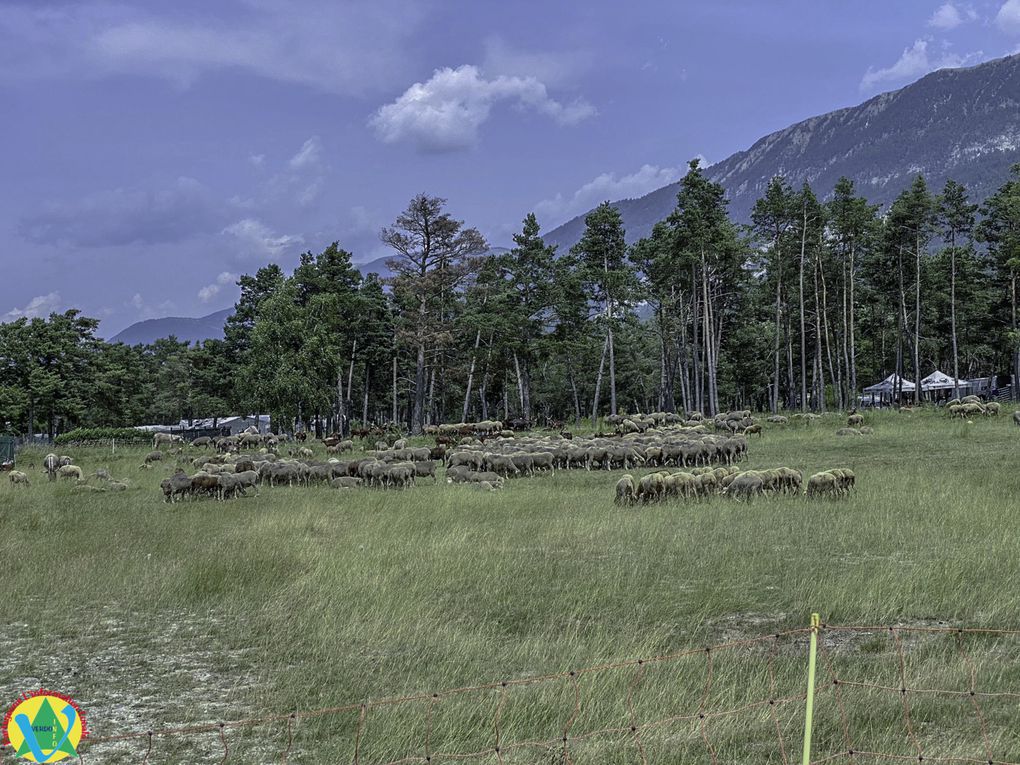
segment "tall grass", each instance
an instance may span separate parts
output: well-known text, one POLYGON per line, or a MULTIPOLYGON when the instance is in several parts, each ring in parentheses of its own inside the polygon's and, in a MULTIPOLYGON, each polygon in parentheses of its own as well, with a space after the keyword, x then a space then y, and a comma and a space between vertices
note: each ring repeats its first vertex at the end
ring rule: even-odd
MULTIPOLYGON (((830 623, 1020 625, 1020 538, 1017 533, 1017 431, 1005 417, 965 424, 918 413, 870 415, 873 436, 838 439, 836 417, 808 427, 773 428, 751 443, 748 467, 853 468, 859 489, 846 501, 771 498, 743 504, 722 499, 621 509, 611 503, 617 473, 573 471, 512 481, 494 495, 459 486, 421 484, 412 491, 336 493, 325 488, 264 489, 258 498, 164 505, 156 485, 169 469, 140 472, 141 451, 87 450, 73 456, 88 472, 102 466, 134 483, 125 493, 80 494, 35 472, 31 489, 0 486, 0 645, 9 646, 0 664, 0 701, 41 683, 80 698, 96 735, 332 705, 536 675, 805 627, 813 610, 830 623)), ((750 649, 721 658, 714 668, 711 697, 704 701, 706 663, 701 656, 647 670, 633 694, 634 714, 645 722, 700 708, 721 709, 804 691, 804 642, 791 639, 778 646, 772 679, 766 650, 750 649)), ((467 752, 492 745, 497 691, 401 706, 369 714, 360 746, 363 763, 422 753, 430 718, 434 749, 467 752)), ((773 719, 768 709, 712 719, 710 739, 722 762, 781 762, 776 726, 796 751, 802 710, 790 703, 773 719)), ((508 692, 500 710, 505 741, 558 738, 574 706, 571 684, 555 682, 508 692)), ((584 677, 574 734, 630 720, 627 697, 636 673, 630 669, 584 677)), ((357 714, 300 722, 290 762, 351 761, 357 714)), ((931 750, 982 752, 970 706, 919 701, 914 723, 933 737, 931 750)), ((860 691, 851 707, 853 729, 879 746, 903 748, 902 701, 860 691)), ((897 662, 883 634, 828 645, 845 670, 896 682, 897 662)), ((706 752, 700 725, 680 721, 642 734, 651 762, 704 761, 706 752)), ((909 644, 914 684, 964 682, 966 665, 942 638, 909 644)), ((985 686, 1020 690, 1020 641, 978 641, 970 651, 985 686)), ((287 737, 283 724, 231 733, 231 752, 252 762, 279 761, 287 737)), ((572 762, 635 762, 638 750, 630 733, 578 742, 572 762)), ((220 761, 218 736, 159 741, 150 762, 220 761)), ((838 751, 844 733, 832 693, 819 697, 819 746, 838 751)), ((556 747, 508 752, 505 762, 559 762, 556 747)), ((102 762, 139 762, 138 747, 107 747, 102 762)), ((1003 733, 1000 750, 1020 757, 1020 740, 1003 733)), ((1004 731, 1008 713, 992 705, 986 715, 1004 731)))

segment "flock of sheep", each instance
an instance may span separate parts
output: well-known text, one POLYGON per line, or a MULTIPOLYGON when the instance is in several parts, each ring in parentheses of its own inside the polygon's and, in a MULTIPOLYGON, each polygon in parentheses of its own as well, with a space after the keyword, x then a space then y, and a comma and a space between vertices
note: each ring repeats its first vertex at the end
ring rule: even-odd
MULTIPOLYGON (((193 449, 213 449, 218 453, 190 460, 197 471, 190 475, 181 466, 160 484, 165 501, 209 497, 223 500, 258 492, 259 486, 326 484, 342 491, 370 487, 407 489, 423 478, 438 484, 437 465, 443 466, 446 483, 469 484, 490 492, 502 488, 507 479, 571 469, 598 470, 660 468, 637 479, 628 473, 617 481, 615 499, 618 504, 657 502, 671 498, 692 499, 720 495, 742 500, 767 495, 845 496, 854 486, 854 472, 840 468, 814 474, 805 481, 800 471, 784 467, 767 470, 741 470, 735 466, 747 453, 749 435, 763 435, 762 426, 746 409, 707 418, 695 411, 684 416, 661 412, 606 418, 613 431, 580 438, 566 432, 543 435, 515 432, 497 420, 429 426, 425 433, 436 441, 436 446, 409 447, 405 439, 375 442, 375 449, 362 458, 342 459, 343 453, 356 451, 354 441, 331 435, 323 440, 328 460, 317 461, 314 450, 297 443, 281 457, 281 446, 293 438, 259 433, 253 428, 233 436, 215 438, 199 437, 187 443, 193 449)), ((42 464, 49 480, 67 479, 90 491, 116 491, 128 488, 128 480, 116 481, 102 468, 87 478, 70 457, 48 454, 42 464), (99 486, 85 485, 94 477, 99 486)), ((176 451, 179 466, 186 444, 179 434, 156 433, 142 468, 151 468, 176 451)), ((970 396, 946 404, 950 416, 997 415, 1000 405, 970 396)), ((868 435, 870 431, 861 415, 852 410, 838 436, 868 435)), ((817 414, 801 413, 788 416, 772 415, 765 422, 781 426, 799 420, 807 422, 821 419, 817 414)), ((9 473, 11 484, 29 486, 29 474, 15 469, 9 473)), ((1020 426, 1020 411, 1012 416, 1020 426)))
MULTIPOLYGON (((800 495, 804 480, 800 471, 786 467, 764 470, 750 470, 742 471, 735 467, 695 468, 689 471, 659 471, 636 478, 630 474, 623 475, 616 483, 614 500, 619 506, 663 501, 673 498, 688 500, 720 495, 740 500, 761 496, 783 494, 800 495)), ((855 486, 856 477, 850 469, 838 468, 813 474, 808 480, 805 494, 809 497, 823 496, 838 497, 847 495, 855 486)))

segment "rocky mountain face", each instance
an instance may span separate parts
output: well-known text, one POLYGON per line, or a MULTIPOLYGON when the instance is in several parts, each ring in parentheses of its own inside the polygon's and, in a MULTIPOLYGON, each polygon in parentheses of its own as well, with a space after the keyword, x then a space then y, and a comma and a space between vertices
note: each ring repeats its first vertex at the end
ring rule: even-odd
MULTIPOLYGON (((887 205, 919 174, 923 174, 933 191, 939 191, 949 177, 968 186, 972 201, 981 201, 1005 181, 1011 165, 1020 161, 1020 54, 971 67, 936 71, 897 91, 881 94, 859 105, 813 117, 766 136, 750 147, 705 170, 708 176, 726 188, 732 214, 737 221, 748 223, 752 207, 773 176, 782 175, 796 188, 807 181, 821 198, 827 199, 840 176, 852 178, 858 191, 874 203, 887 205)), ((629 242, 648 235, 654 223, 667 216, 673 208, 679 184, 668 185, 639 198, 614 202, 623 215, 629 242)), ((546 240, 567 249, 579 240, 585 224, 582 215, 547 233, 546 240)))

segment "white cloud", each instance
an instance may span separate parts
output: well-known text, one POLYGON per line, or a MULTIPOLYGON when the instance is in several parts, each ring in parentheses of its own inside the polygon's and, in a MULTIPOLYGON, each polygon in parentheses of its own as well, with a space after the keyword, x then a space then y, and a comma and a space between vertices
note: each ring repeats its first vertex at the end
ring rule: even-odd
POLYGON ((221 289, 219 285, 215 284, 210 284, 201 288, 198 292, 198 297, 201 302, 208 303, 217 296, 221 289))
POLYGON ((686 170, 674 167, 662 167, 646 164, 635 172, 627 175, 619 176, 611 172, 602 174, 582 186, 567 198, 558 193, 554 198, 541 201, 535 205, 535 213, 552 225, 586 212, 606 200, 615 201, 623 199, 640 197, 654 190, 679 180, 686 170))
POLYGON ((14 321, 20 318, 32 319, 45 317, 59 309, 61 305, 61 297, 59 292, 52 292, 45 295, 37 296, 31 299, 27 305, 22 308, 15 308, 9 311, 2 317, 3 321, 14 321))
POLYGON ((239 278, 237 274, 225 271, 220 273, 216 278, 215 282, 202 287, 198 292, 198 297, 201 302, 207 303, 214 299, 222 290, 224 286, 234 284, 239 278))
POLYGON ((128 301, 128 305, 140 311, 145 307, 145 301, 142 297, 142 295, 139 291, 130 297, 132 298, 128 301))
POLYGON ((252 218, 245 218, 225 228, 222 233, 235 237, 247 250, 246 254, 257 259, 277 259, 296 247, 302 245, 304 241, 302 237, 297 235, 278 235, 260 220, 252 218))
POLYGON ((319 136, 313 136, 306 140, 297 153, 289 160, 288 164, 291 169, 298 170, 317 167, 321 163, 322 145, 319 136))
POLYGON ((869 67, 860 84, 861 90, 870 90, 879 85, 909 82, 937 69, 960 67, 981 58, 983 54, 979 51, 961 56, 945 49, 932 55, 929 49, 929 40, 919 38, 909 47, 904 50, 900 58, 891 66, 877 69, 869 67))
POLYGON ((966 22, 976 19, 977 15, 976 11, 972 8, 966 8, 963 12, 951 2, 946 2, 934 11, 927 24, 932 27, 945 30, 950 30, 955 28, 966 22))
POLYGON ((265 158, 265 154, 253 154, 248 157, 250 163, 257 168, 262 168, 264 164, 265 158))
POLYGON ((163 317, 172 314, 177 308, 176 304, 171 300, 165 300, 154 306, 149 304, 140 293, 135 293, 125 305, 134 309, 137 313, 140 319, 147 319, 163 317))
POLYGON ((181 13, 173 3, 112 3, 107 0, 79 0, 73 3, 34 0, 23 4, 0 3, 0 78, 21 79, 39 77, 96 77, 124 73, 159 76, 183 88, 210 72, 233 69, 280 82, 301 84, 330 93, 357 94, 389 88, 406 76, 409 65, 408 41, 427 12, 422 4, 406 0, 304 0, 300 13, 286 0, 240 0, 237 13, 220 13, 218 4, 208 4, 208 12, 181 13))
POLYGON ((997 12, 995 19, 996 25, 1003 31, 1010 34, 1014 34, 1020 32, 1020 0, 1006 0, 997 12))
POLYGON ((464 65, 456 69, 446 68, 437 70, 427 82, 413 84, 395 101, 380 108, 369 121, 379 138, 386 143, 410 141, 421 151, 446 151, 470 147, 476 143, 480 126, 487 121, 495 104, 506 101, 549 117, 560 125, 572 125, 595 114, 595 108, 580 98, 565 105, 549 97, 545 84, 534 77, 504 76, 486 79, 476 66, 464 65))

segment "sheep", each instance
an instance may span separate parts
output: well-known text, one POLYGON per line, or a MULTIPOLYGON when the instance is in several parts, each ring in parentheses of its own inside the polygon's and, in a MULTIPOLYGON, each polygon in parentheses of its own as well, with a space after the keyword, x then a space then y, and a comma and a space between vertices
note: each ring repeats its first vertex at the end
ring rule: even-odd
POLYGON ((164 495, 164 501, 171 503, 178 500, 185 495, 191 495, 193 491, 192 479, 182 472, 184 471, 178 471, 171 477, 163 480, 160 485, 164 495))
POLYGON ((153 450, 158 449, 163 443, 170 445, 177 443, 183 443, 183 436, 169 433, 158 432, 153 435, 153 450))
POLYGON ((190 446, 196 448, 202 448, 204 449, 212 445, 212 438, 205 436, 194 438, 190 443, 190 446))
POLYGON ((337 488, 349 489, 361 487, 363 484, 363 479, 358 477, 344 476, 342 477, 334 478, 330 483, 330 487, 337 488))
POLYGON ((637 487, 637 496, 640 501, 644 503, 657 500, 664 490, 664 483, 662 475, 658 473, 653 473, 643 476, 639 481, 637 487))
POLYGON ((753 424, 748 426, 743 429, 743 435, 746 436, 753 434, 759 435, 759 437, 763 437, 764 432, 762 426, 759 424, 753 424))
POLYGON ((218 499, 222 501, 234 497, 240 488, 235 474, 231 473, 222 473, 217 476, 217 487, 215 492, 218 499))
POLYGON ((407 441, 405 438, 401 438, 394 441, 392 448, 395 450, 403 449, 407 447, 407 441))
POLYGON ((438 480, 436 474, 436 467, 434 462, 430 460, 414 462, 415 474, 416 477, 431 477, 436 484, 438 484, 438 480))
POLYGON ((624 474, 618 481, 615 488, 616 495, 615 502, 618 505, 631 505, 637 500, 637 488, 633 476, 629 474, 624 474))
POLYGON ((191 477, 191 494, 204 493, 211 496, 216 496, 219 489, 219 476, 201 472, 191 477))
POLYGON ((13 470, 9 474, 9 479, 12 485, 19 485, 30 486, 30 482, 28 477, 23 471, 13 470))
POLYGON ((808 497, 827 495, 836 496, 840 493, 838 481, 835 475, 827 471, 814 474, 809 478, 806 491, 808 497))
POLYGON ((258 489, 257 485, 258 477, 258 473, 254 469, 233 474, 234 479, 237 483, 238 490, 242 495, 246 495, 246 490, 250 487, 255 489, 255 496, 258 496, 258 489))
POLYGON ((415 484, 415 468, 413 463, 400 463, 388 468, 385 478, 391 485, 398 485, 402 488, 406 488, 415 484))
POLYGON ((767 422, 780 425, 787 425, 789 421, 787 417, 780 415, 772 415, 767 418, 767 422))
POLYGON ((836 436, 858 436, 862 435, 861 431, 855 428, 849 427, 841 428, 836 431, 836 436))
POLYGON ((108 470, 101 468, 95 471, 94 477, 101 481, 108 482, 112 480, 112 478, 108 470))
POLYGON ((481 481, 476 483, 472 484, 472 487, 477 490, 485 491, 490 492, 496 492, 499 485, 495 485, 488 481, 481 481))
POLYGON ((128 489, 129 485, 124 481, 114 480, 116 481, 110 481, 107 485, 108 490, 116 492, 120 491, 124 491, 128 489))
POLYGON ((57 474, 60 478, 82 480, 83 478, 83 473, 80 467, 72 465, 62 465, 57 470, 57 474))
POLYGON ((860 428, 860 426, 864 424, 864 419, 863 415, 856 413, 850 414, 847 419, 847 423, 848 427, 853 428, 860 428))
POLYGON ((724 490, 724 493, 735 498, 739 501, 741 497, 745 498, 749 500, 754 496, 764 494, 764 480, 758 471, 747 471, 736 475, 724 490))
POLYGON ((46 455, 43 461, 43 465, 49 481, 55 481, 57 477, 57 470, 59 466, 59 457, 55 454, 51 453, 46 455))
POLYGON ((999 403, 995 401, 992 401, 985 404, 985 412, 984 412, 986 416, 998 416, 1001 408, 999 403))
POLYGON ((1015 411, 1012 416, 1013 421, 1015 425, 1020 426, 1020 411, 1015 411))
POLYGON ((489 470, 498 474, 506 476, 519 476, 521 471, 515 464, 512 458, 506 455, 489 455, 485 457, 484 466, 489 470))
POLYGON ((59 457, 58 463, 58 467, 72 465, 74 461, 72 457, 64 455, 59 457))
POLYGON ((158 461, 162 461, 163 457, 162 452, 158 451, 152 451, 145 456, 144 460, 144 464, 150 464, 158 461))

